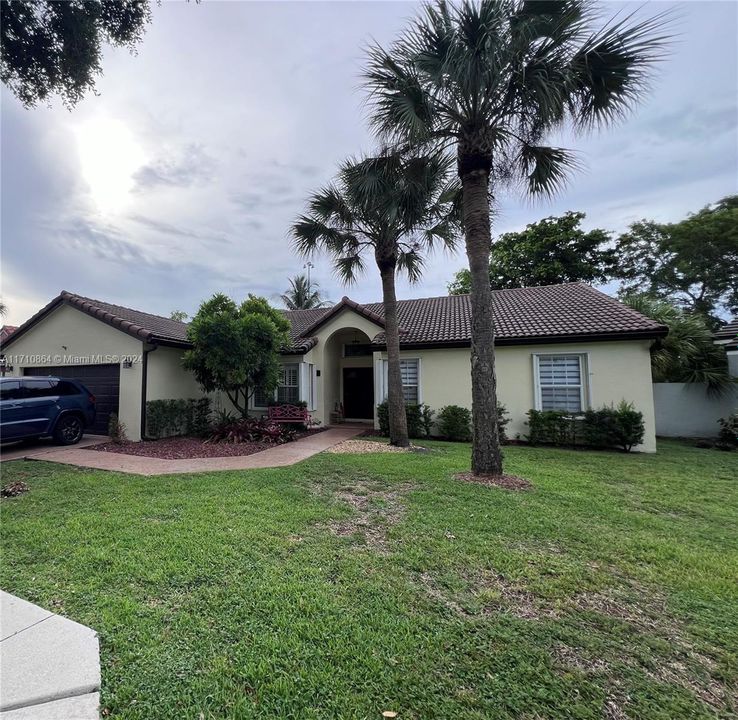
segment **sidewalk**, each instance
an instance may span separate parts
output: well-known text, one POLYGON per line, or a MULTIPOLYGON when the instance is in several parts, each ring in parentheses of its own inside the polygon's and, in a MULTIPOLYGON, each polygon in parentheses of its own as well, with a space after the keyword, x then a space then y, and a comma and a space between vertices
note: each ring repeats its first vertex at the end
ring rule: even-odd
POLYGON ((0 720, 98 720, 100 676, 98 635, 91 629, 5 592, 0 592, 0 720))

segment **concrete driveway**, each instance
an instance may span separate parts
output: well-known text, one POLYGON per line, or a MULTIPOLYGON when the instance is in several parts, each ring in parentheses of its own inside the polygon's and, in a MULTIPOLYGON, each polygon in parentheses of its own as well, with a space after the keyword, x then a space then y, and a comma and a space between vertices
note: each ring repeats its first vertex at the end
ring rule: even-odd
POLYGON ((63 446, 58 444, 51 438, 29 441, 23 441, 8 443, 0 446, 0 462, 35 457, 46 454, 67 450, 71 448, 83 448, 109 441, 107 436, 85 434, 81 441, 77 444, 72 446, 63 446))

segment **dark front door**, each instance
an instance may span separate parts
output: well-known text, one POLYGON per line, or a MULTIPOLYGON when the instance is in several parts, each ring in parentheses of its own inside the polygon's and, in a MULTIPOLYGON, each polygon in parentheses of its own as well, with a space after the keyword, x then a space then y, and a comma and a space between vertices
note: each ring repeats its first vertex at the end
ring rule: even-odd
POLYGON ((120 367, 117 363, 96 365, 64 366, 48 367, 24 368, 24 375, 51 376, 74 379, 84 384, 96 398, 96 413, 95 424, 86 430, 94 434, 107 435, 110 414, 119 412, 120 367))
POLYGON ((369 367, 362 368, 343 368, 343 394, 344 416, 349 419, 373 419, 374 413, 373 368, 369 367))

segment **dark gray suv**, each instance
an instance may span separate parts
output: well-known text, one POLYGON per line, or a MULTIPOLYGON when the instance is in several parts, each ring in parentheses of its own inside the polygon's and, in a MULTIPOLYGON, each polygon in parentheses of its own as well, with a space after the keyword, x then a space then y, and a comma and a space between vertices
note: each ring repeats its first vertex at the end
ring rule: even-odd
POLYGON ((69 445, 79 442, 86 428, 93 424, 95 417, 95 397, 83 384, 75 380, 53 377, 0 377, 0 442, 5 442, 51 436, 59 443, 69 445))

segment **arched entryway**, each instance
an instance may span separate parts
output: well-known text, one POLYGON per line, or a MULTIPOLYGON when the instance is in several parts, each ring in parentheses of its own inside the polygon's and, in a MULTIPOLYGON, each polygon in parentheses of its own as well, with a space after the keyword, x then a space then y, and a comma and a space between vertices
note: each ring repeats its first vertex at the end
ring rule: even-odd
POLYGON ((324 394, 326 411, 334 416, 341 415, 345 421, 364 422, 371 423, 374 419, 375 406, 374 387, 374 365, 371 338, 362 331, 356 328, 350 327, 335 331, 326 342, 324 358, 325 367, 324 394))

